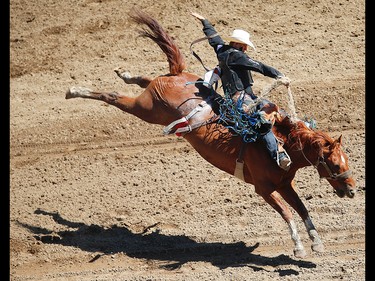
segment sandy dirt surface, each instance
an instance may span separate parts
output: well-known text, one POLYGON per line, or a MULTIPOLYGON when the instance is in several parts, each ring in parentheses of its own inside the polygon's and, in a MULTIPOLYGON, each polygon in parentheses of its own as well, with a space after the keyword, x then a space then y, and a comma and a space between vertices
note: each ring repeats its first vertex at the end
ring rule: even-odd
MULTIPOLYGON (((358 0, 328 0, 216 1, 85 0, 81 1, 29 0, 10 0, 10 281, 37 280, 262 280, 365 280, 365 2, 358 0), (292 80, 291 87, 298 117, 314 117, 319 129, 327 132, 333 137, 343 136, 343 142, 358 189, 355 198, 339 198, 326 180, 320 180, 317 171, 311 167, 301 169, 296 176, 297 190, 306 205, 326 247, 325 253, 313 253, 302 222, 295 213, 301 237, 308 253, 305 259, 295 259, 287 225, 280 216, 254 192, 254 187, 215 168, 198 155, 186 141, 173 135, 162 136, 162 127, 146 123, 102 102, 81 99, 65 100, 65 91, 72 86, 82 86, 105 91, 119 90, 130 96, 139 95, 142 90, 137 86, 124 84, 112 70, 121 66, 136 75, 157 76, 168 72, 167 60, 161 50, 150 40, 137 38, 136 26, 130 22, 127 13, 136 6, 153 15, 176 41, 186 57, 188 71, 203 75, 204 69, 190 53, 189 46, 192 41, 203 36, 200 23, 189 14, 194 10, 207 17, 221 34, 230 34, 235 27, 248 30, 257 49, 251 56, 282 71, 292 80)), ((195 44, 194 49, 209 67, 215 66, 216 57, 206 41, 195 44)), ((287 98, 286 89, 278 88, 269 97, 283 107, 287 98)), ((259 92, 273 81, 255 73, 254 91, 259 92)))

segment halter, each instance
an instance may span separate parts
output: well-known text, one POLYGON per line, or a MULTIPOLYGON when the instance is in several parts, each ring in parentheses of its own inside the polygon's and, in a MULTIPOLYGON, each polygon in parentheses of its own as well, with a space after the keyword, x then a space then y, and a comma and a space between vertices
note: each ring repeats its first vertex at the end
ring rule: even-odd
POLYGON ((300 139, 299 140, 300 144, 300 148, 301 152, 304 157, 313 167, 317 169, 320 163, 325 168, 329 175, 330 176, 326 177, 320 176, 320 179, 335 180, 343 180, 347 179, 351 176, 352 172, 349 170, 339 174, 335 173, 333 173, 328 165, 325 161, 325 160, 324 156, 319 156, 315 165, 307 158, 303 151, 302 145, 300 139))
POLYGON ((314 166, 317 170, 318 165, 321 164, 322 164, 324 168, 325 168, 329 175, 328 177, 322 177, 321 175, 320 179, 338 180, 343 179, 343 180, 347 179, 351 176, 352 172, 349 170, 339 174, 335 173, 333 173, 325 161, 323 156, 320 156, 318 159, 316 164, 312 166, 314 166))

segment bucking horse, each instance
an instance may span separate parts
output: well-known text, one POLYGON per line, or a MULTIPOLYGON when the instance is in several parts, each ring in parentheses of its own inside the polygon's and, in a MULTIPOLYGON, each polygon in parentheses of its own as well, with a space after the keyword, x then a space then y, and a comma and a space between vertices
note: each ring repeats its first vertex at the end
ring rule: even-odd
POLYGON ((122 68, 115 69, 118 76, 127 84, 136 84, 145 90, 137 97, 129 97, 117 91, 109 92, 96 91, 83 87, 71 87, 66 93, 65 99, 79 98, 92 99, 105 102, 139 118, 146 122, 163 126, 163 134, 174 134, 185 139, 204 159, 219 169, 239 178, 255 187, 255 192, 278 212, 288 225, 291 238, 294 243, 294 255, 299 258, 305 257, 306 253, 298 232, 296 224, 288 205, 296 211, 302 220, 312 242, 311 247, 313 251, 322 252, 325 248, 304 204, 296 192, 294 179, 298 170, 304 167, 313 166, 321 178, 326 179, 340 198, 345 197, 353 198, 355 194, 355 182, 349 168, 348 157, 342 149, 342 135, 335 140, 326 133, 307 126, 302 120, 291 118, 286 114, 280 114, 272 127, 274 134, 284 143, 284 147, 293 162, 288 171, 282 170, 269 155, 261 140, 244 144, 243 138, 231 130, 220 118, 220 103, 222 95, 204 86, 199 75, 187 72, 184 57, 176 43, 153 17, 142 11, 134 9, 129 13, 130 20, 145 27, 138 31, 140 36, 150 39, 156 43, 166 55, 169 65, 169 73, 153 78, 142 76, 133 76, 122 68))

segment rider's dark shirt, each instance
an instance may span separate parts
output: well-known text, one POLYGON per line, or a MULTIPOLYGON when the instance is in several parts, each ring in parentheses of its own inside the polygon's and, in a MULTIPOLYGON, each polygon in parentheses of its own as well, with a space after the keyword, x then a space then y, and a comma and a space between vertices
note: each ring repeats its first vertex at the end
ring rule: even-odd
POLYGON ((202 21, 203 27, 203 31, 207 37, 210 45, 215 49, 221 70, 221 77, 223 86, 225 91, 229 92, 229 94, 234 94, 234 92, 244 90, 249 93, 252 93, 251 88, 253 84, 253 79, 250 71, 255 71, 272 78, 276 78, 284 75, 276 69, 272 67, 250 58, 247 54, 228 45, 226 45, 222 38, 218 35, 211 38, 209 37, 217 33, 211 23, 206 19, 202 21))

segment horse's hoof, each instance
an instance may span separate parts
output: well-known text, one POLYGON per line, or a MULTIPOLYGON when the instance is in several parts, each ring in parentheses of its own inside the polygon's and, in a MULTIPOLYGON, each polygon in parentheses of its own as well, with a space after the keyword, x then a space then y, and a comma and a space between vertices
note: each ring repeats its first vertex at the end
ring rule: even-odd
POLYGON ((74 97, 73 96, 70 89, 68 90, 67 91, 65 95, 65 99, 69 99, 74 97))
POLYGON ((298 258, 303 258, 307 256, 305 255, 307 255, 305 250, 303 249, 294 249, 294 256, 298 258))
POLYGON ((115 69, 114 70, 118 76, 122 79, 127 79, 131 78, 131 74, 128 72, 123 68, 121 67, 119 67, 115 69))
POLYGON ((315 252, 320 252, 318 253, 324 252, 324 245, 321 243, 317 243, 319 244, 312 244, 311 249, 315 252))

